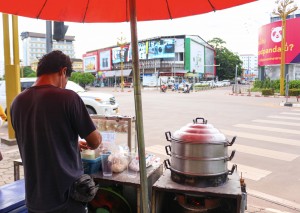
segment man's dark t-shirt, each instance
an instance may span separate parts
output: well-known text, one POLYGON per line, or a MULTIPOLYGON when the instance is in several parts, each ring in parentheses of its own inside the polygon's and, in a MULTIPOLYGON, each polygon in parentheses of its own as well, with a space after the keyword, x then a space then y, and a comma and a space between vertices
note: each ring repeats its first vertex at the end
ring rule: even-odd
POLYGON ((11 107, 12 125, 15 131, 17 141, 24 167, 25 176, 26 204, 29 210, 36 212, 43 211, 51 211, 59 209, 65 205, 69 196, 69 189, 71 185, 83 172, 82 164, 78 144, 78 135, 82 138, 84 138, 96 129, 91 120, 83 102, 79 96, 71 90, 63 89, 50 85, 34 86, 24 91, 15 98, 11 107))

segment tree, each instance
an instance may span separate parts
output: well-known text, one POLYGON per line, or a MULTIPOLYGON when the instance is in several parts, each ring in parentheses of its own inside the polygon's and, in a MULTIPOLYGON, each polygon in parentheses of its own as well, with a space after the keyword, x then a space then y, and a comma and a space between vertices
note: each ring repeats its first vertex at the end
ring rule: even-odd
POLYGON ((85 86, 89 84, 94 82, 95 78, 91 73, 74 72, 71 75, 70 79, 69 80, 73 81, 79 84, 85 88, 85 86))
POLYGON ((239 57, 239 56, 235 54, 229 50, 224 46, 226 42, 220 38, 214 38, 208 41, 208 43, 212 46, 213 46, 216 52, 216 64, 221 66, 216 67, 216 74, 220 80, 228 79, 232 79, 236 77, 235 76, 236 64, 238 67, 238 73, 237 71, 238 76, 240 76, 242 72, 242 62, 239 57))
POLYGON ((32 70, 30 66, 24 66, 26 67, 21 67, 20 70, 20 76, 23 77, 36 77, 36 72, 32 70))

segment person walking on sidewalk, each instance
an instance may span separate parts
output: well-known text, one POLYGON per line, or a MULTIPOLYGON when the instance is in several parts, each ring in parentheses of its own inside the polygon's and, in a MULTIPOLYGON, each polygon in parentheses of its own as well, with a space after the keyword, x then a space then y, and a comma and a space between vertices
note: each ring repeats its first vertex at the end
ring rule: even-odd
POLYGON ((29 213, 38 212, 65 213, 81 213, 85 212, 85 203, 74 200, 70 192, 74 182, 80 178, 83 174, 83 167, 80 154, 80 149, 96 149, 101 143, 102 139, 100 134, 96 129, 90 117, 82 100, 78 94, 65 88, 72 71, 72 64, 70 58, 62 52, 57 50, 49 53, 45 55, 39 60, 37 70, 37 79, 34 85, 20 93, 14 100, 11 107, 11 119, 24 168, 25 184, 26 204, 29 213), (79 136, 87 141, 78 141, 79 136))

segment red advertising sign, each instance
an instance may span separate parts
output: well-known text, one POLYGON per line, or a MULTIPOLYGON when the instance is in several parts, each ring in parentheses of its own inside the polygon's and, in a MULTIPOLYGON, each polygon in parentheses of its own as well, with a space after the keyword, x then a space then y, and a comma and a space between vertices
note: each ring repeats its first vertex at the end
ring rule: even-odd
MULTIPOLYGON (((260 66, 281 64, 281 51, 282 29, 282 24, 281 20, 276 22, 272 23, 262 26, 259 31, 259 35, 258 58, 258 65, 260 66)), ((296 63, 300 63, 300 41, 299 36, 300 32, 300 18, 290 19, 286 20, 286 33, 285 56, 285 64, 296 63)))

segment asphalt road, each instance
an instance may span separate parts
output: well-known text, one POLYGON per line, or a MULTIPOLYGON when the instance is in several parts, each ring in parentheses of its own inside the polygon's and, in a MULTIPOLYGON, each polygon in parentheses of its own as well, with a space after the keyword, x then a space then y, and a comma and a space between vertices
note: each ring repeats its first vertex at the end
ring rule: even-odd
MULTIPOLYGON (((285 101, 285 98, 242 96, 230 95, 232 87, 228 87, 186 94, 169 91, 162 93, 155 89, 148 89, 146 88, 142 90, 142 99, 144 134, 146 150, 155 154, 163 159, 168 158, 165 154, 164 146, 169 144, 165 137, 165 132, 169 131, 173 133, 177 130, 197 117, 202 117, 206 119, 224 134, 229 140, 236 135, 237 139, 235 143, 229 150, 236 150, 236 154, 231 163, 237 164, 238 171, 245 179, 250 200, 248 203, 253 201, 256 204, 267 205, 266 207, 270 207, 274 204, 288 208, 289 212, 300 212, 300 198, 299 194, 300 188, 300 132, 299 128, 300 124, 300 108, 292 107, 284 107, 280 106, 280 102, 285 101), (262 204, 263 200, 271 201, 270 202, 262 204)), ((114 94, 120 105, 120 114, 135 116, 134 94, 133 89, 126 88, 124 92, 116 91, 112 88, 91 88, 90 91, 106 91, 114 94)))

